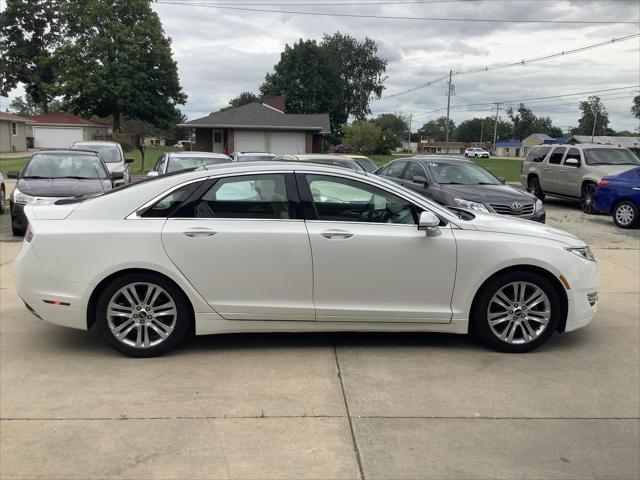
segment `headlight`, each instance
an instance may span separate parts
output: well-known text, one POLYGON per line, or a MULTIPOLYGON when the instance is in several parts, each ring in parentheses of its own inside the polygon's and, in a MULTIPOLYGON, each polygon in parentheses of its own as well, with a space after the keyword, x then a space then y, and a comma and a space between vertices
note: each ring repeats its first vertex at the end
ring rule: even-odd
POLYGON ((542 200, 538 199, 537 199, 535 203, 535 210, 536 212, 542 209, 543 208, 543 204, 542 200))
POLYGON ((588 246, 582 247, 565 247, 565 250, 574 254, 586 260, 593 261, 595 262, 596 260, 592 252, 588 246))
POLYGON ((470 209, 471 210, 477 210, 485 212, 489 212, 487 208, 482 204, 477 202, 465 200, 460 198, 454 198, 454 202, 459 206, 470 209))
POLYGON ((24 204, 31 203, 35 201, 35 198, 31 196, 25 194, 21 192, 16 188, 14 188, 13 196, 14 200, 14 202, 20 204, 24 204))

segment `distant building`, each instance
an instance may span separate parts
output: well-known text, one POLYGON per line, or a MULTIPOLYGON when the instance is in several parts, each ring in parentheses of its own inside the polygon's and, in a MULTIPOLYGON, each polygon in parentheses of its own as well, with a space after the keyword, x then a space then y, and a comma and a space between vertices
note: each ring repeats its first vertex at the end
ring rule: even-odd
POLYGON ((453 142, 435 141, 431 139, 422 139, 417 145, 417 152, 424 154, 440 154, 459 155, 463 155, 467 147, 468 149, 469 144, 464 142, 453 142))
POLYGON ((401 142, 401 146, 396 150, 398 151, 402 151, 412 153, 417 153, 418 149, 418 142, 412 141, 401 139, 400 142, 401 142))
POLYGON ((80 141, 90 141, 98 138, 102 138, 110 133, 110 127, 66 112, 50 112, 30 117, 34 121, 33 130, 33 136, 35 139, 35 148, 68 148, 72 143, 80 141))
POLYGON ((522 141, 504 141, 500 142, 497 142, 495 150, 494 155, 500 157, 524 157, 525 155, 522 141))
POLYGON ((27 151, 27 142, 26 138, 30 135, 30 126, 34 123, 31 119, 4 112, 0 112, 0 153, 20 152, 27 151))
POLYGON ((591 143, 621 147, 633 149, 637 149, 640 148, 640 136, 595 136, 593 137, 589 135, 575 135, 567 139, 565 143, 572 144, 587 144, 591 143))

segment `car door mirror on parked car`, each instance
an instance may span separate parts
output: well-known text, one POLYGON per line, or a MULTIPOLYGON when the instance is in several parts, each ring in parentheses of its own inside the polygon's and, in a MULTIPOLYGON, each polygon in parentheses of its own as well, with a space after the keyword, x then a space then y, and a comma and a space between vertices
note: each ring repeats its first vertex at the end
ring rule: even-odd
POLYGON ((580 166, 580 162, 578 159, 574 158, 566 158, 564 164, 566 166, 574 167, 578 167, 580 166))
POLYGON ((147 173, 147 177, 157 177, 159 174, 159 172, 152 170, 147 173))
POLYGON ((124 172, 112 172, 111 175, 111 179, 114 180, 120 180, 124 179, 124 172))
POLYGON ((414 183, 424 185, 428 184, 427 183, 427 179, 423 176, 413 176, 411 181, 414 183))
POLYGON ((441 231, 439 227, 440 223, 440 219, 432 212, 428 211, 424 211, 420 213, 418 226, 418 230, 425 231, 427 236, 436 236, 441 234, 441 231))
POLYGON ((133 158, 125 158, 125 164, 131 164, 135 161, 134 160, 133 158))
POLYGON ((12 179, 18 179, 20 176, 20 172, 16 171, 8 171, 7 174, 7 178, 12 179))

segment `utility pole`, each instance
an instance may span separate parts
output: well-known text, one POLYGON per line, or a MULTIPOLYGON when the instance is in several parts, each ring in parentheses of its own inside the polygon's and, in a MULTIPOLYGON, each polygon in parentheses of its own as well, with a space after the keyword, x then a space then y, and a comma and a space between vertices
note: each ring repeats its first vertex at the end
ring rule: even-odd
POLYGON ((498 119, 500 107, 500 103, 496 103, 496 112, 494 128, 493 143, 493 150, 494 156, 496 151, 497 130, 498 119))
POLYGON ((409 122, 408 145, 409 143, 408 148, 409 152, 411 152, 411 138, 412 120, 412 113, 410 113, 409 122))
POLYGON ((447 112, 445 130, 445 141, 448 142, 449 140, 449 134, 450 112, 450 102, 452 87, 452 70, 450 70, 448 85, 448 93, 447 108, 447 112))
POLYGON ((481 128, 480 143, 482 146, 483 138, 483 132, 484 124, 484 120, 482 120, 481 123, 481 128))
POLYGON ((596 127, 598 119, 598 111, 597 106, 596 104, 596 109, 594 113, 594 121, 592 131, 592 136, 591 143, 594 143, 594 139, 596 130, 596 127))

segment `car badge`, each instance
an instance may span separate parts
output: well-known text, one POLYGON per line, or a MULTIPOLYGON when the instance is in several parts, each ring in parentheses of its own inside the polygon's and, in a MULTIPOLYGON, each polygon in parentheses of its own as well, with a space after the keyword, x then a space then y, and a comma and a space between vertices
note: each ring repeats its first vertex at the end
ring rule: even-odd
POLYGON ((521 210, 523 206, 522 203, 516 201, 511 204, 512 209, 516 211, 520 211, 521 210))

